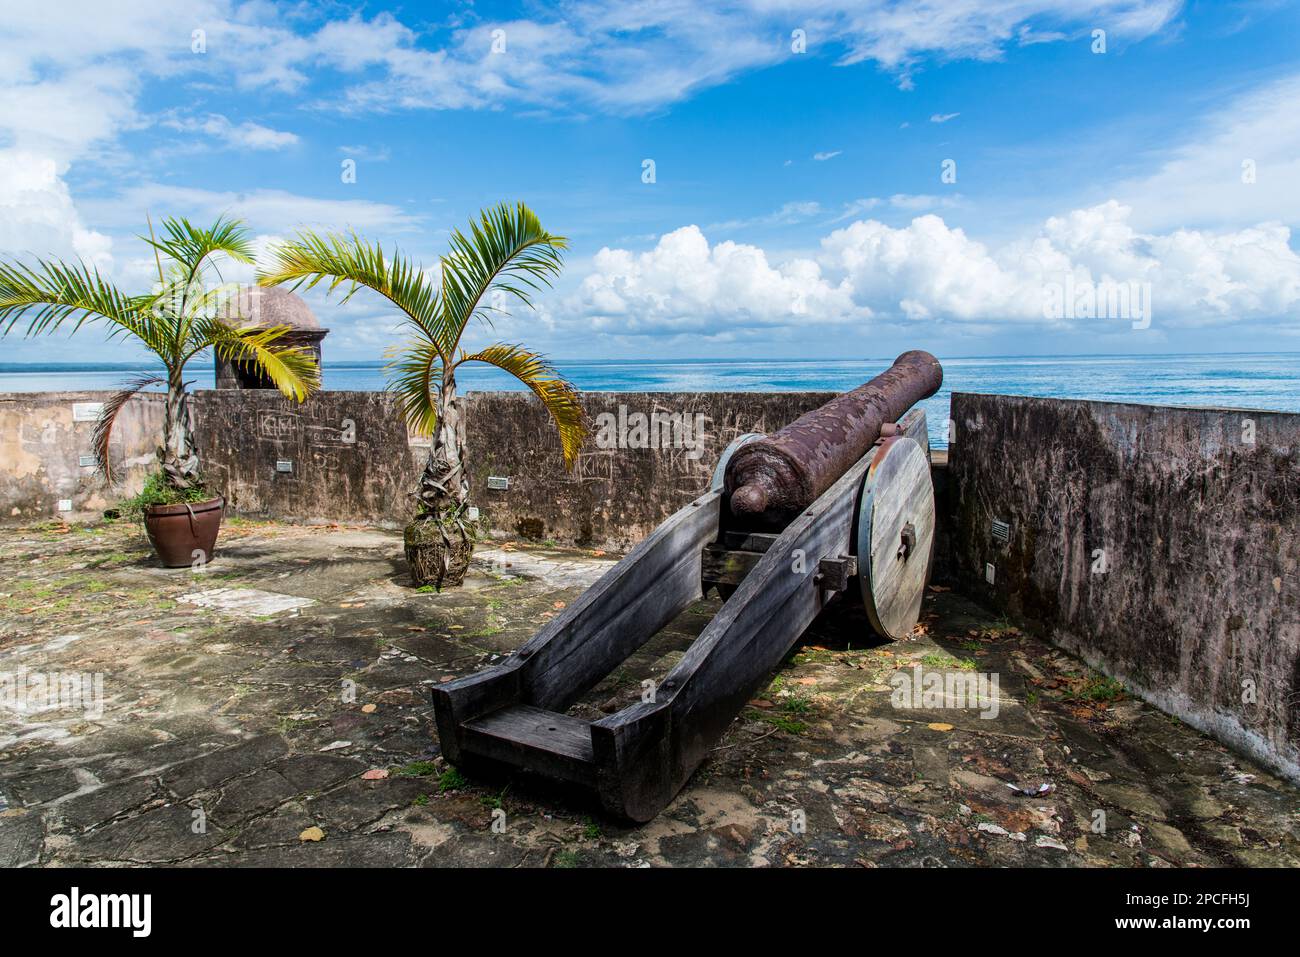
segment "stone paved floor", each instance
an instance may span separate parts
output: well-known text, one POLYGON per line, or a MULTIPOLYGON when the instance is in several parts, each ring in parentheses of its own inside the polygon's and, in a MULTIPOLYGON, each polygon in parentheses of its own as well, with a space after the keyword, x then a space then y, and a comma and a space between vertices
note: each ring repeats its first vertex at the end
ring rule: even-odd
MULTIPOLYGON (((483 548, 465 588, 445 594, 419 593, 404 583, 400 538, 390 531, 229 523, 217 559, 204 574, 155 568, 141 533, 130 525, 0 530, 0 673, 101 673, 104 707, 24 713, 0 707, 0 864, 373 865, 481 866, 814 865, 1227 865, 1294 866, 1300 863, 1300 792, 1175 720, 1129 698, 1069 657, 947 591, 928 596, 923 627, 909 640, 884 646, 871 639, 861 614, 848 607, 824 616, 666 812, 648 826, 632 827, 601 818, 582 798, 536 780, 466 780, 440 758, 425 688, 492 662, 521 643, 612 561, 598 553, 503 545, 483 548), (925 670, 999 676, 997 718, 971 710, 894 708, 890 677, 925 670), (496 808, 506 811, 504 834, 490 830, 496 808)), ((590 718, 635 698, 641 676, 663 675, 719 605, 708 599, 687 612, 573 710, 590 718)))

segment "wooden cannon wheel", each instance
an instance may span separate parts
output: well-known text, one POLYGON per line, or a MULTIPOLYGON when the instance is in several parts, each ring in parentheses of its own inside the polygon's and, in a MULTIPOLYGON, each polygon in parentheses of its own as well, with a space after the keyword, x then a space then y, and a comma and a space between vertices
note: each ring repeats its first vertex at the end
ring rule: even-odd
POLYGON ((923 447, 912 438, 897 436, 886 440, 874 453, 874 459, 863 482, 856 531, 856 548, 859 580, 864 605, 873 628, 882 636, 898 640, 910 634, 918 620, 927 579, 935 525, 935 507, 929 459, 923 447))

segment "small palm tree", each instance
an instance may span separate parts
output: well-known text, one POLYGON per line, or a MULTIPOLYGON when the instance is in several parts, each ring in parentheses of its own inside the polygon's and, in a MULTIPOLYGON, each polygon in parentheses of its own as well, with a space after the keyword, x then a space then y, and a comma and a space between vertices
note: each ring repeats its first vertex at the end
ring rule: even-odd
POLYGON ((284 394, 301 402, 319 383, 319 370, 311 353, 276 344, 288 327, 265 328, 255 325, 238 325, 244 317, 230 315, 231 287, 208 282, 219 255, 243 263, 252 263, 252 245, 247 231, 240 221, 220 218, 209 228, 197 228, 185 219, 168 219, 161 222, 161 239, 152 230, 143 240, 152 248, 158 272, 158 287, 149 294, 128 296, 88 264, 37 259, 33 264, 0 262, 0 335, 7 335, 24 315, 31 317, 26 336, 56 331, 68 319, 74 319, 73 333, 88 321, 107 321, 110 338, 129 336, 143 344, 162 364, 161 372, 138 377, 106 402, 93 434, 93 449, 99 469, 112 481, 109 445, 116 416, 134 394, 151 385, 166 385, 166 402, 162 441, 157 453, 166 485, 178 498, 191 497, 203 488, 188 407, 184 371, 188 362, 210 348, 225 358, 247 363, 263 371, 284 394))
POLYGON ((387 258, 380 244, 371 244, 355 235, 319 235, 308 230, 273 249, 271 267, 258 275, 261 285, 288 283, 310 287, 328 279, 330 291, 348 283, 345 302, 362 286, 374 291, 401 310, 411 334, 408 341, 390 351, 390 387, 399 396, 408 425, 418 434, 433 435, 430 453, 419 483, 415 521, 406 528, 407 552, 417 584, 459 584, 472 552, 472 534, 464 521, 469 502, 463 411, 456 389, 456 369, 469 362, 489 363, 513 375, 537 395, 557 427, 566 466, 573 464, 587 433, 578 393, 542 356, 518 345, 496 344, 469 354, 459 344, 472 319, 490 320, 508 295, 531 307, 531 294, 559 274, 567 239, 546 232, 533 212, 522 204, 502 204, 481 213, 467 235, 457 229, 451 236, 451 252, 441 258, 441 276, 433 278, 395 249, 387 258), (422 545, 439 545, 427 557, 419 550, 422 545), (453 543, 447 532, 459 532, 460 543, 453 543))

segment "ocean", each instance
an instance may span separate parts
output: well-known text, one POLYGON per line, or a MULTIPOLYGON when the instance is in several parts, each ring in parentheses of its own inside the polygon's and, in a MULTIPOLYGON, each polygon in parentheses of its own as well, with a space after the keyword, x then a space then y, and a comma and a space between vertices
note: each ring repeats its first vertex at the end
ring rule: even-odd
MULTIPOLYGON (((1300 353, 1262 354, 940 358, 946 374, 942 390, 925 403, 933 445, 946 448, 946 422, 951 391, 960 391, 1087 399, 1160 405, 1200 406, 1300 412, 1300 353)), ((872 359, 705 359, 556 361, 561 372, 582 391, 760 391, 849 390, 887 368, 893 357, 872 359)), ((15 392, 114 389, 149 365, 0 364, 0 392, 15 392)), ((325 389, 371 391, 384 388, 383 362, 325 362, 322 381, 325 389)), ((510 375, 477 363, 460 369, 457 379, 463 391, 523 389, 510 375)), ((189 370, 196 388, 209 387, 213 379, 213 367, 194 365, 189 370)))

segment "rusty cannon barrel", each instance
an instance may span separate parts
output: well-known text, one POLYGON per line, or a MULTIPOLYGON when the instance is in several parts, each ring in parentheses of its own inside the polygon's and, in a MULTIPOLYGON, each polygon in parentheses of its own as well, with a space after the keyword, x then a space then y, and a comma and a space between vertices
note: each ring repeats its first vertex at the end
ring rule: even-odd
POLYGON ((784 524, 819 497, 872 447, 881 434, 882 424, 896 422, 913 404, 936 393, 943 382, 942 366, 929 352, 914 350, 899 355, 890 368, 863 385, 806 414, 774 434, 747 443, 736 450, 726 466, 725 485, 733 515, 743 524, 774 526, 784 524))

